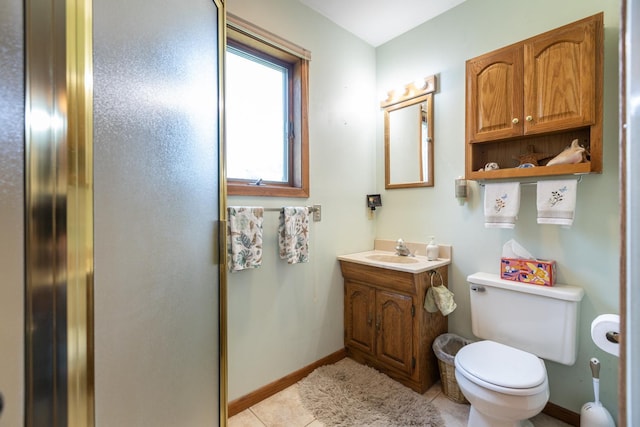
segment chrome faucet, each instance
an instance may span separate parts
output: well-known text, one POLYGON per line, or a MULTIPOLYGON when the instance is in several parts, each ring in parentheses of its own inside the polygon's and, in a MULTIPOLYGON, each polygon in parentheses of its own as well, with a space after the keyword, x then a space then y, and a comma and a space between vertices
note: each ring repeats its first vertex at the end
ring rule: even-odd
POLYGON ((403 239, 398 239, 396 243, 396 248, 395 246, 396 254, 396 255, 401 256, 413 256, 410 251, 410 250, 404 243, 403 239))

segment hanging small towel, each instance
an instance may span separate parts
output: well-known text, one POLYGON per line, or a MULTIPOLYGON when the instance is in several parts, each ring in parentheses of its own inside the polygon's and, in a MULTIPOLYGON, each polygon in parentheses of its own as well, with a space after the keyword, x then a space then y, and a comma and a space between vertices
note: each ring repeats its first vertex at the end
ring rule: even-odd
POLYGON ((502 183, 491 183, 485 184, 484 204, 485 224, 485 228, 514 228, 520 205, 520 183, 516 182, 506 182, 502 183))
POLYGON ((552 180, 538 181, 537 186, 537 224, 554 224, 569 227, 573 224, 575 214, 577 183, 577 179, 570 179, 566 180, 552 180))
POLYGON ((284 207, 280 213, 279 236, 279 250, 280 258, 287 260, 288 264, 305 263, 309 261, 308 238, 309 240, 309 209, 306 207, 284 207))
POLYGON ((434 297, 433 287, 429 287, 426 292, 424 304, 424 308, 427 312, 432 313, 438 312, 438 308, 435 301, 435 295, 434 297))
POLYGON ((441 312, 443 316, 447 316, 456 309, 457 305, 453 298, 454 294, 445 286, 441 285, 442 286, 431 287, 435 301, 436 305, 441 312))
POLYGON ((447 316, 457 308, 457 305, 453 299, 454 295, 447 287, 443 285, 442 277, 438 272, 433 272, 431 275, 431 285, 427 290, 424 303, 424 309, 432 314, 439 310, 443 316, 447 316), (434 286, 433 279, 436 274, 440 279, 441 284, 438 286, 434 286))
POLYGON ((261 207, 228 207, 227 247, 228 261, 228 269, 232 272, 259 267, 262 261, 263 223, 263 215, 264 209, 261 207))

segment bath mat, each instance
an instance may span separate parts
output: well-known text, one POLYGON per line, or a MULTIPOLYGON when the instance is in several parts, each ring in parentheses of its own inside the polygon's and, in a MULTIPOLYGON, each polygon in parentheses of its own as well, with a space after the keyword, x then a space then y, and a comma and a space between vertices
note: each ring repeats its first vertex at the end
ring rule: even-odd
POLYGON ((298 387, 302 403, 317 419, 328 427, 346 427, 361 426, 394 427, 419 426, 428 427, 445 427, 444 423, 437 408, 423 396, 370 367, 362 365, 350 359, 346 358, 334 364, 320 367, 298 383, 298 387))

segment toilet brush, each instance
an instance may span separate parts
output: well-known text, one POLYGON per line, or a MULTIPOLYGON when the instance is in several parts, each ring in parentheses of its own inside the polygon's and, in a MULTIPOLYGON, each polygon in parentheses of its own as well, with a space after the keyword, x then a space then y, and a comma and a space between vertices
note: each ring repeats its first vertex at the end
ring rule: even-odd
POLYGON ((590 364, 593 380, 594 396, 595 402, 588 402, 582 406, 580 418, 580 423, 581 427, 615 427, 614 421, 610 413, 602 404, 599 399, 599 377, 600 363, 597 358, 590 358, 590 364))

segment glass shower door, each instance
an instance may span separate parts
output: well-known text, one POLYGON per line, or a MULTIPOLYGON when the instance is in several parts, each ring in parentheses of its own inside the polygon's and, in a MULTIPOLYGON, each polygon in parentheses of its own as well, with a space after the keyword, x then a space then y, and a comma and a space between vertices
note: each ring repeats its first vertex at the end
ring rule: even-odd
POLYGON ((219 207, 219 29, 221 13, 215 1, 167 0, 160 3, 144 0, 94 0, 94 66, 95 294, 95 417, 97 426, 217 426, 219 415, 218 272, 217 234, 219 207))

